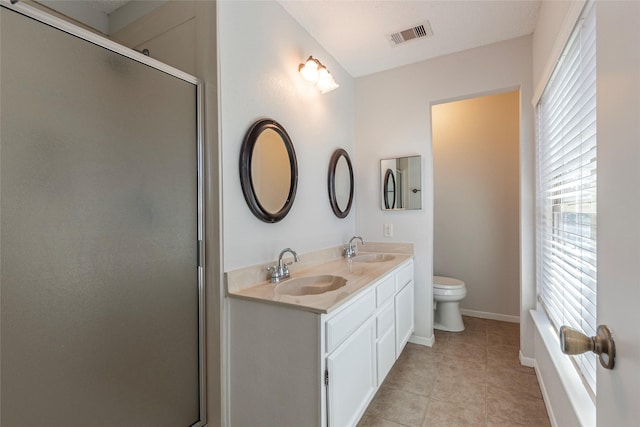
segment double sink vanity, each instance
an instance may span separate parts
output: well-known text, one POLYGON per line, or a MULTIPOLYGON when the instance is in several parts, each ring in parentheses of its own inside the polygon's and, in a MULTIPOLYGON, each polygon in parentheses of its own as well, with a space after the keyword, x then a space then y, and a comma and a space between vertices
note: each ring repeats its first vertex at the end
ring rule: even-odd
MULTIPOLYGON (((277 264, 259 265, 225 273, 228 309, 228 357, 229 365, 227 410, 230 426, 319 427, 344 427, 356 425, 406 344, 414 329, 413 243, 369 243, 360 248, 368 253, 357 255, 352 241, 363 238, 354 236, 345 248, 341 246, 302 255, 288 248, 281 251, 277 264)), ((296 196, 298 169, 294 146, 284 127, 275 120, 264 118, 253 123, 246 134, 240 153, 240 179, 244 197, 251 212, 264 223, 278 223, 289 213, 296 196)), ((381 161, 383 210, 421 209, 421 157, 414 156, 381 161)), ((329 162, 327 185, 330 205, 336 217, 345 219, 352 207, 354 188, 353 166, 345 149, 336 149, 329 162)))
POLYGON ((231 425, 296 426, 355 426, 404 347, 414 329, 413 244, 372 243, 361 248, 370 251, 345 259, 342 255, 342 246, 299 256, 301 262, 291 265, 290 278, 269 281, 267 265, 261 265, 225 273, 229 307, 229 413, 231 425))

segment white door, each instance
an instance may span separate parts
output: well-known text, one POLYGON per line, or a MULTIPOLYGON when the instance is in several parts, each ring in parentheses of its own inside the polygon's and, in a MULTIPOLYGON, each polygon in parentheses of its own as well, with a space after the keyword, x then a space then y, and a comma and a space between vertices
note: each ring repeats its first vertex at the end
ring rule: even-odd
POLYGON ((597 62, 598 184, 598 324, 607 324, 614 335, 617 349, 616 364, 613 370, 606 370, 599 366, 597 373, 597 426, 638 426, 640 422, 640 254, 638 243, 640 239, 640 49, 638 43, 640 39, 640 2, 597 2, 597 62))

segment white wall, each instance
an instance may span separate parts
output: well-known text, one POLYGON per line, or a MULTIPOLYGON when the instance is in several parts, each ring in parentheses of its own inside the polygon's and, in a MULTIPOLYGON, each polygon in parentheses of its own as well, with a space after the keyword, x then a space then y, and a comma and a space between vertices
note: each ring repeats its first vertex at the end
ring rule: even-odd
MULTIPOLYGON (((278 3, 271 1, 220 1, 219 6, 219 47, 222 150, 224 270, 227 271, 276 259, 282 249, 288 247, 302 253, 345 243, 355 232, 355 206, 347 218, 339 219, 332 212, 328 198, 327 181, 328 166, 331 155, 336 148, 344 148, 354 160, 354 97, 353 80, 341 67, 278 3), (292 139, 296 152, 299 170, 297 194, 292 208, 287 217, 277 224, 265 224, 251 213, 243 197, 239 176, 239 161, 240 149, 247 130, 256 120, 265 117, 272 118, 283 125, 292 139), (317 57, 331 71, 340 87, 334 91, 323 95, 303 80, 298 72, 298 66, 310 55, 317 57)), ((356 160, 353 167, 357 172, 360 166, 356 160)), ((356 182, 356 194, 361 190, 356 182)))
POLYGON ((432 104, 510 89, 521 89, 520 149, 521 262, 521 351, 530 358, 533 354, 533 326, 526 312, 535 306, 535 293, 533 281, 533 180, 532 176, 533 152, 533 112, 531 104, 532 85, 531 38, 527 36, 363 77, 356 80, 356 182, 360 191, 356 191, 357 217, 357 231, 367 239, 375 241, 415 242, 416 325, 413 341, 428 342, 432 337, 433 211, 433 186, 430 108, 432 104), (380 209, 379 170, 380 159, 410 154, 422 154, 424 168, 423 209, 418 211, 384 212, 380 209), (383 238, 383 223, 393 223, 395 234, 393 238, 383 238))
POLYGON ((519 91, 502 93, 432 106, 432 136, 434 187, 434 275, 454 277, 467 283, 467 295, 461 303, 461 309, 469 310, 468 314, 505 320, 519 319, 519 136, 519 91))

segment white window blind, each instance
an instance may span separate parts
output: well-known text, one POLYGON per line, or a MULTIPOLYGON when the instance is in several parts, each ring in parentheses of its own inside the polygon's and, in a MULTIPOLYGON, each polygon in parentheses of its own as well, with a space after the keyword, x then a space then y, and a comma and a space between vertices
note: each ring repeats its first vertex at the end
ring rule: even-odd
MULTIPOLYGON (((537 105, 537 256, 537 280, 538 298, 556 329, 565 324, 590 336, 596 335, 596 229, 596 150, 596 64, 595 9, 590 1, 585 8, 537 105)), ((596 388, 596 356, 592 353, 572 357, 575 365, 594 395, 596 388)))

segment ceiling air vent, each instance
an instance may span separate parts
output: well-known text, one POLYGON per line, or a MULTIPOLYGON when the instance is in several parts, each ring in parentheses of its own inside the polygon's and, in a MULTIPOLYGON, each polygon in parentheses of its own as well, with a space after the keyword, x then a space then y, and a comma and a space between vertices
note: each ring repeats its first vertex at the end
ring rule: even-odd
POLYGON ((403 30, 387 35, 387 37, 390 42, 392 46, 397 46, 408 41, 421 38, 427 38, 433 36, 433 32, 428 20, 425 23, 417 25, 413 27, 403 30))

